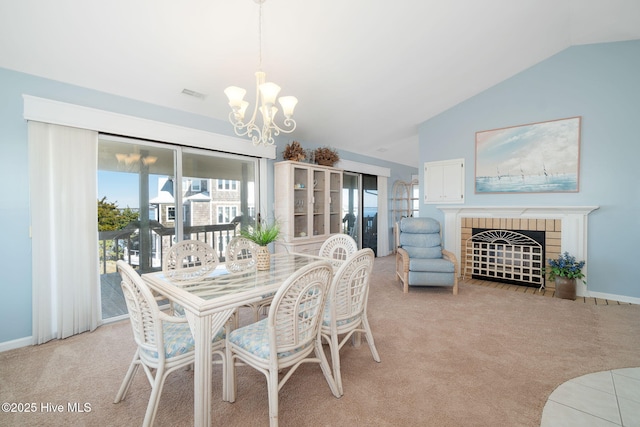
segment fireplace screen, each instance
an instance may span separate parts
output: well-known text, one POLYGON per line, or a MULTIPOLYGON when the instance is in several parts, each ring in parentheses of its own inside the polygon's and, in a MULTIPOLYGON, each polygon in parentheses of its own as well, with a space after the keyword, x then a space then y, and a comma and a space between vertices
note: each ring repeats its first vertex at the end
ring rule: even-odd
POLYGON ((538 287, 542 288, 544 284, 544 277, 542 271, 544 264, 544 232, 528 231, 494 230, 474 229, 472 237, 466 240, 466 258, 464 276, 468 274, 477 279, 504 282, 513 284, 538 287))

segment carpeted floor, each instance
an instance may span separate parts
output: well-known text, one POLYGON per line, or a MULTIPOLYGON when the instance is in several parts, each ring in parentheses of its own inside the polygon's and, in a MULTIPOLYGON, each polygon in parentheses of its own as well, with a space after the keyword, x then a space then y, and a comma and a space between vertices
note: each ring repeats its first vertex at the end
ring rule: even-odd
MULTIPOLYGON (((317 365, 304 365, 280 391, 280 426, 539 426, 543 407, 550 393, 565 381, 591 372, 640 366, 640 305, 591 305, 553 298, 543 298, 491 287, 462 284, 459 295, 453 296, 450 289, 417 288, 404 295, 394 276, 394 256, 376 258, 369 307, 369 317, 382 363, 374 363, 366 344, 358 348, 346 346, 341 351, 345 395, 339 399, 333 397, 317 365)), ((127 426, 140 425, 151 390, 140 371, 126 400, 116 405, 112 401, 135 350, 128 320, 64 340, 0 353, 0 402, 35 403, 35 413, 0 413, 0 425, 15 426, 97 426, 127 426), (68 407, 79 403, 85 412, 70 412, 68 407)), ((268 426, 266 381, 262 375, 247 367, 238 367, 238 399, 232 404, 221 401, 220 366, 214 366, 213 424, 227 426, 268 426)), ((156 426, 189 426, 193 419, 193 371, 178 371, 170 376, 163 391, 156 426)))

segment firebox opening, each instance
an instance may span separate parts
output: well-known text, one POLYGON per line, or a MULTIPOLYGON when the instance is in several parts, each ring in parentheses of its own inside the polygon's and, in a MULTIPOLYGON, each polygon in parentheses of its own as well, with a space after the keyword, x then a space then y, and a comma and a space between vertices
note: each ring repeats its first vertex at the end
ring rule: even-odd
POLYGON ((545 260, 545 232, 528 230, 501 230, 481 228, 472 228, 472 237, 467 240, 467 261, 465 269, 465 275, 470 273, 473 278, 483 280, 533 287, 541 287, 544 283, 543 269, 545 260))

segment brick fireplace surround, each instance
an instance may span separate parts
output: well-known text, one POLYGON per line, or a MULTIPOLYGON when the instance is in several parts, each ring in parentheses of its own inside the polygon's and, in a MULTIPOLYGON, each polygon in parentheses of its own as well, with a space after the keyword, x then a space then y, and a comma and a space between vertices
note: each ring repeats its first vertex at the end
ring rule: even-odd
MULTIPOLYGON (((466 240, 471 237, 472 228, 480 228, 506 230, 522 230, 545 231, 545 241, 546 259, 557 258, 559 254, 567 251, 579 260, 587 260, 587 246, 588 214, 599 206, 527 206, 513 207, 477 206, 473 207, 457 206, 437 206, 445 214, 444 227, 444 240, 445 248, 451 251, 458 257, 461 273, 464 274, 466 240)), ((578 296, 587 296, 586 287, 580 282, 577 291, 578 296)))

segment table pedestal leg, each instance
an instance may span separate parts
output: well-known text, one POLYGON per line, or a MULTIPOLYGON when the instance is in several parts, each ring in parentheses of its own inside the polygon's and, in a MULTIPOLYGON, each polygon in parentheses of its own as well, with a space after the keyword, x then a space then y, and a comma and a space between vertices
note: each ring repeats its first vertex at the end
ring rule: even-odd
MULTIPOLYGON (((193 334, 195 343, 194 384, 194 426, 203 427, 209 427, 211 424, 211 402, 212 380, 212 358, 211 343, 214 335, 219 329, 223 327, 233 313, 233 309, 229 309, 209 315, 197 316, 186 310, 186 316, 193 334)), ((228 400, 226 386, 223 390, 223 400, 228 400)))

